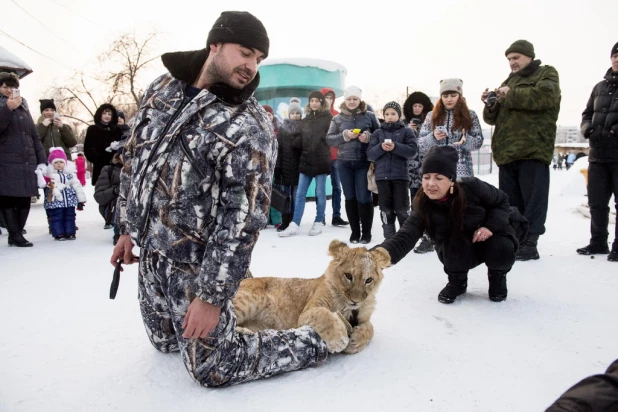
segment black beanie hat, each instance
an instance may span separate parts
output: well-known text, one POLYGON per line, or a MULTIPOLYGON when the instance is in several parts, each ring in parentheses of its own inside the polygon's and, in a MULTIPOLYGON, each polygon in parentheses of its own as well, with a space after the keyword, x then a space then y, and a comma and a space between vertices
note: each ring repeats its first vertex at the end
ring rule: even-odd
POLYGON ((433 173, 438 173, 447 177, 452 181, 455 181, 457 177, 457 163, 459 158, 457 150, 451 146, 432 146, 423 158, 422 169, 422 174, 433 173))
POLYGON ((613 47, 611 51, 610 57, 617 53, 618 53, 618 41, 613 47))
POLYGON ((519 53, 529 57, 533 59, 535 58, 534 46, 529 41, 525 40, 516 40, 505 52, 505 56, 511 53, 519 53))
POLYGON ((312 92, 311 92, 308 98, 309 102, 312 98, 316 98, 322 103, 324 103, 325 99, 323 94, 319 91, 314 91, 312 92))
POLYGON ((397 102, 393 101, 386 103, 384 107, 383 108, 383 112, 384 112, 389 108, 390 108, 394 109, 397 113, 400 119, 401 119, 402 114, 401 107, 397 102))
POLYGON ((125 114, 122 110, 118 109, 117 110, 117 114, 119 118, 122 118, 125 122, 126 120, 125 114))
POLYGON ((217 43, 235 43, 250 48, 256 49, 264 53, 266 58, 269 51, 269 39, 265 28, 261 21, 248 12, 236 11, 224 11, 219 17, 214 24, 208 35, 207 42, 207 48, 210 44, 217 43))
POLYGON ((55 111, 57 111, 55 104, 53 99, 41 99, 40 102, 40 109, 41 113, 46 109, 50 108, 54 110, 55 111))

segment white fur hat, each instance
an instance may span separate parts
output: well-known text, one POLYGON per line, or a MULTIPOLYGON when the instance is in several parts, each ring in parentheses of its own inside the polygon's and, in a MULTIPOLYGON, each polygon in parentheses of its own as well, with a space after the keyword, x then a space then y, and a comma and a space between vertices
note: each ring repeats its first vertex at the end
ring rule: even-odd
POLYGON ((362 91, 359 87, 355 86, 348 86, 344 91, 344 98, 347 98, 353 96, 353 97, 357 97, 362 100, 362 91))
POLYGON ((459 93, 463 97, 463 80, 455 78, 448 79, 444 79, 440 81, 440 95, 446 92, 453 91, 459 93))

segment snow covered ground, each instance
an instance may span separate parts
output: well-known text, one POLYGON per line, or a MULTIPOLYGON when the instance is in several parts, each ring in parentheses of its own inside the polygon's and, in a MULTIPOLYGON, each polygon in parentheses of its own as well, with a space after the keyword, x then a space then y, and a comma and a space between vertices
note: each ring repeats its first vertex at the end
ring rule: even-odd
MULTIPOLYGON (((509 298, 504 303, 491 303, 487 297, 486 269, 481 266, 470 273, 468 293, 449 306, 437 302, 437 296, 447 279, 435 254, 419 255, 412 253, 396 266, 386 270, 374 316, 375 338, 361 354, 333 356, 322 366, 233 387, 213 390, 201 387, 191 380, 178 354, 161 354, 152 348, 142 326, 137 299, 136 268, 131 267, 124 271, 116 300, 107 299, 113 268, 109 265, 112 231, 102 229, 103 223, 92 199, 78 216, 78 240, 59 244, 48 235, 42 204, 34 204, 26 237, 36 245, 31 249, 7 248, 5 234, 0 237, 0 312, 4 314, 0 336, 0 411, 110 411, 226 410, 361 411, 542 411, 570 386, 589 374, 600 373, 618 356, 617 300, 618 292, 618 264, 607 262, 604 255, 592 259, 575 254, 575 249, 588 243, 590 221, 575 211, 585 201, 582 176, 574 170, 553 172, 547 234, 540 241, 541 260, 517 263, 508 277, 509 298)), ((316 204, 308 203, 301 227, 302 235, 282 240, 272 227, 263 231, 256 247, 251 267, 254 276, 317 277, 328 264, 327 247, 331 239, 348 240, 349 230, 326 225, 322 236, 308 237, 316 204)), ((374 244, 382 240, 379 220, 374 219, 374 244)), ((481 177, 497 185, 496 174, 481 177)), ((332 209, 327 203, 327 221, 332 209)), ((89 200, 93 189, 88 185, 89 200)))

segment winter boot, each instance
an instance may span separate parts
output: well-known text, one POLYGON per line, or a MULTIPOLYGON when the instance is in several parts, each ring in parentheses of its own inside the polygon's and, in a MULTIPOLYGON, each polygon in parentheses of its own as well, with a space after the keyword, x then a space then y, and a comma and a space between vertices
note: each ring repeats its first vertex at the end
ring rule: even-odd
POLYGON ((1 210, 5 223, 7 227, 8 235, 8 246, 25 247, 31 247, 34 245, 24 238, 19 227, 19 223, 17 210, 14 208, 7 208, 1 210))
POLYGON ((520 247, 516 255, 516 260, 520 261, 535 260, 540 258, 537 248, 537 242, 540 234, 530 233, 527 238, 520 247))
POLYGON ((610 261, 614 262, 618 262, 618 240, 615 240, 611 251, 608 255, 607 260, 610 261))
POLYGON ((421 239, 421 243, 415 249, 414 247, 414 252, 418 254, 422 254, 427 253, 434 251, 434 244, 427 234, 424 234, 421 239))
POLYGON ((19 227, 20 233, 22 234, 26 234, 26 230, 24 228, 26 224, 30 211, 30 206, 29 204, 27 208, 21 208, 16 209, 17 219, 19 227))
POLYGON ((494 302, 499 302, 503 301, 507 298, 507 294, 506 271, 490 270, 488 271, 489 289, 488 291, 489 299, 494 302))
POLYGON ((360 243, 367 244, 371 242, 372 237, 371 233, 373 221, 374 211, 374 207, 372 203, 368 203, 366 204, 359 204, 360 214, 360 218, 362 229, 362 233, 360 243))
POLYGON ((389 224, 383 224, 382 226, 383 230, 384 238, 387 239, 395 235, 396 231, 395 223, 391 223, 389 224))
POLYGON ((578 254, 583 255, 605 254, 609 254, 610 252, 607 243, 603 244, 592 244, 592 243, 582 248, 579 248, 576 250, 578 254))
POLYGON ((340 227, 344 227, 349 225, 349 222, 344 220, 339 216, 333 216, 331 223, 333 226, 340 227))
POLYGON ((467 289, 467 272, 465 273, 448 274, 449 281, 439 294, 438 297, 439 302, 446 304, 450 304, 454 302, 459 295, 466 293, 467 289))
POLYGON ((277 232, 281 232, 287 229, 289 225, 292 220, 293 216, 292 215, 288 213, 284 213, 283 215, 282 213, 282 221, 281 225, 277 228, 277 232))
POLYGON ((358 203, 356 199, 350 200, 345 200, 345 205, 347 217, 349 220, 351 231, 350 242, 354 244, 358 243, 360 239, 361 235, 360 228, 360 222, 359 207, 358 203))

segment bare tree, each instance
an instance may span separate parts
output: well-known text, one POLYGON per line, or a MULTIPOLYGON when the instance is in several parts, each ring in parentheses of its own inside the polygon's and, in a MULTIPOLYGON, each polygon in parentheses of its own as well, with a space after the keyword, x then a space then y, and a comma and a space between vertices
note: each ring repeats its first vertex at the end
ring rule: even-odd
POLYGON ((102 103, 109 103, 124 111, 128 119, 135 114, 144 91, 144 83, 141 75, 159 55, 153 55, 153 49, 159 33, 155 31, 140 39, 133 33, 122 34, 110 44, 108 48, 98 56, 95 63, 90 65, 90 69, 86 68, 74 73, 70 77, 60 80, 48 90, 47 95, 54 98, 59 111, 64 117, 72 119, 84 126, 92 124, 95 111, 102 103))

